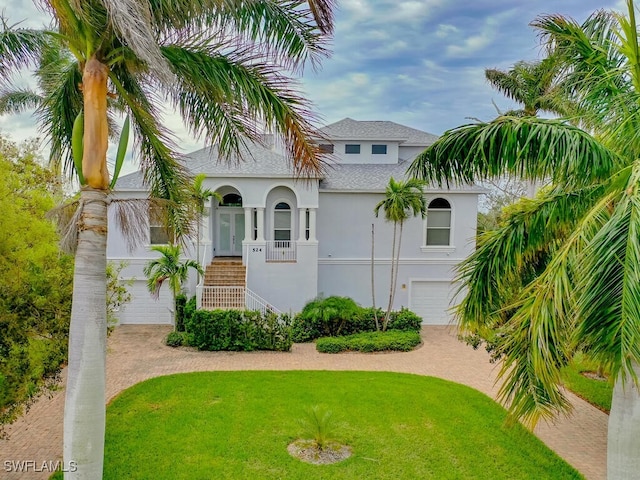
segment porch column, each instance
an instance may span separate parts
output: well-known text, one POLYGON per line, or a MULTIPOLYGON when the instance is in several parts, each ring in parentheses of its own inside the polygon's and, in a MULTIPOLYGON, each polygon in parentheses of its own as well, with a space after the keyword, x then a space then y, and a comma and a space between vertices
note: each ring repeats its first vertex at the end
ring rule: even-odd
POLYGON ((244 207, 244 214, 245 234, 244 241, 248 241, 253 240, 252 218, 253 214, 253 208, 249 207, 244 207))
POLYGON ((201 218, 201 241, 206 244, 210 242, 210 218, 212 210, 210 200, 204 207, 204 212, 201 218))
POLYGON ((256 207, 257 215, 257 240, 263 242, 265 241, 264 224, 264 214, 265 208, 263 207, 258 207, 257 209, 256 207))
POLYGON ((306 241, 306 237, 305 233, 306 229, 306 213, 307 209, 305 208, 299 208, 299 230, 298 241, 302 242, 306 241))
POLYGON ((317 209, 315 208, 310 208, 309 211, 309 241, 316 241, 316 213, 317 209))

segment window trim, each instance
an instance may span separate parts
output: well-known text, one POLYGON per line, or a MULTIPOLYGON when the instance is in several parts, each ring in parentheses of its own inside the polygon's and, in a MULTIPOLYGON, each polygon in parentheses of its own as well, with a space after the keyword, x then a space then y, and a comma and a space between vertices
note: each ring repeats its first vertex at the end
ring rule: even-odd
POLYGON ((388 145, 386 144, 372 144, 371 147, 371 154, 374 155, 387 155, 388 151, 388 145), (375 147, 384 147, 384 151, 382 152, 378 152, 374 151, 375 149, 375 147))
MULTIPOLYGON (((423 235, 422 244, 420 248, 422 252, 453 253, 456 248, 454 242, 455 208, 453 207, 454 203, 447 195, 435 195, 426 199, 427 205, 427 215, 423 223, 423 235), (449 241, 447 245, 427 245, 427 236, 428 220, 429 216, 428 212, 430 203, 438 199, 442 199, 448 202, 450 215, 449 234, 449 241)), ((437 210, 448 210, 446 209, 434 209, 437 210)))
MULTIPOLYGON (((361 154, 361 144, 345 144, 345 151, 344 153, 348 155, 355 154, 361 154), (348 151, 349 149, 349 147, 357 147, 357 151, 348 151)), ((351 149, 355 150, 355 148, 353 148, 351 149)))
POLYGON ((148 230, 149 234, 148 243, 149 246, 154 246, 171 245, 171 235, 161 221, 154 222, 154 216, 151 212, 151 209, 159 207, 150 206, 147 214, 148 216, 148 230), (152 235, 152 229, 158 229, 162 233, 163 237, 166 237, 166 242, 154 242, 152 235))
MULTIPOLYGON (((293 215, 294 209, 292 206, 292 203, 290 199, 282 198, 283 199, 278 199, 273 202, 273 206, 271 210, 271 217, 272 221, 271 228, 271 236, 273 241, 287 241, 293 243, 295 238, 294 219, 293 215), (280 211, 289 211, 289 229, 290 236, 289 240, 276 240, 275 236, 276 229, 275 222, 276 212, 280 211), (288 210, 282 209, 276 209, 277 205, 282 203, 288 204, 288 210)), ((284 231, 287 229, 279 228, 276 230, 284 231)))

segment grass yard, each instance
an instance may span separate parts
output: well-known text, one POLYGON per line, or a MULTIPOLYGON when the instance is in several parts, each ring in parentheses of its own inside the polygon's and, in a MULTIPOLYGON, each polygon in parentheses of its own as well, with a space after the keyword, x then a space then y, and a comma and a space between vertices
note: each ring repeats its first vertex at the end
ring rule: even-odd
POLYGON ((562 370, 562 380, 566 387, 593 405, 605 412, 608 414, 611 408, 612 392, 613 388, 611 383, 608 380, 589 378, 583 375, 583 372, 590 372, 594 373, 598 370, 597 366, 594 362, 590 361, 583 355, 579 353, 575 355, 570 364, 562 370))
POLYGON ((104 479, 208 479, 533 479, 573 479, 582 477, 534 436, 519 425, 511 428, 504 426, 506 412, 488 397, 465 386, 430 377, 382 372, 272 371, 250 372, 208 372, 174 375, 150 379, 125 391, 108 406, 104 479), (304 430, 299 421, 314 404, 331 411, 336 422, 335 439, 352 447, 354 455, 341 463, 321 466, 307 464, 291 457, 286 449, 304 430))

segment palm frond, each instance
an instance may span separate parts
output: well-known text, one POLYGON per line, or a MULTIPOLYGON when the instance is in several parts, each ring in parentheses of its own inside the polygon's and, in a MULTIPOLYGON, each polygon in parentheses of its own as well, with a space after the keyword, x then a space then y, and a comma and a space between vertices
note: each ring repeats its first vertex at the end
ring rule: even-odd
POLYGON ((15 114, 34 109, 38 107, 42 101, 42 97, 32 90, 28 89, 15 88, 15 89, 5 87, 0 89, 0 114, 15 114))
POLYGON ((603 193, 604 187, 595 186, 567 192, 562 188, 542 189, 534 199, 523 198, 506 210, 498 228, 484 232, 477 237, 477 249, 457 267, 456 281, 462 286, 459 292, 463 296, 455 311, 462 330, 486 336, 489 331, 502 325, 512 313, 511 306, 520 295, 523 288, 543 271, 552 255, 571 232, 580 218, 589 210, 603 193))
POLYGON ((560 370, 572 358, 575 349, 583 345, 574 341, 574 333, 579 322, 577 292, 582 273, 579 268, 581 256, 592 240, 591 233, 602 228, 608 218, 610 205, 618 194, 611 192, 601 196, 588 212, 584 214, 569 237, 553 255, 543 272, 521 291, 519 300, 512 305, 514 312, 503 328, 502 342, 499 347, 504 360, 499 376, 506 379, 499 392, 500 399, 509 403, 509 411, 514 416, 533 426, 540 418, 551 418, 559 412, 566 412, 571 407, 561 389, 560 370))
POLYGON ((583 253, 579 267, 580 273, 578 311, 579 323, 574 336, 593 357, 611 371, 613 377, 631 378, 638 383, 632 364, 640 362, 640 278, 638 267, 640 260, 640 193, 638 189, 640 182, 640 163, 636 161, 626 189, 607 205, 613 211, 603 226, 590 232, 593 238, 583 253))
POLYGON ((324 157, 311 139, 317 132, 308 119, 312 117, 308 109, 307 102, 290 87, 292 80, 283 76, 276 67, 257 63, 251 52, 242 52, 231 55, 221 55, 217 48, 212 50, 209 44, 186 48, 178 45, 163 47, 163 51, 179 80, 170 93, 174 103, 197 136, 204 135, 208 142, 215 145, 222 157, 240 156, 242 148, 248 140, 261 142, 259 127, 261 123, 282 137, 296 174, 303 176, 317 175, 324 167, 324 157))
POLYGON ((151 197, 165 200, 169 202, 166 219, 169 229, 181 242, 192 233, 194 218, 187 206, 189 177, 185 168, 172 147, 174 143, 169 139, 169 134, 159 122, 160 115, 150 98, 150 94, 141 86, 136 77, 123 67, 112 70, 110 78, 116 87, 121 101, 129 110, 136 148, 140 156, 140 165, 145 184, 149 186, 151 197))
POLYGON ((448 131, 414 160, 408 170, 409 175, 426 181, 440 184, 459 183, 472 183, 481 179, 498 178, 506 173, 527 179, 551 179, 554 183, 577 187, 610 177, 621 161, 617 154, 605 147, 583 130, 558 120, 539 119, 534 117, 500 117, 489 123, 479 123, 462 126, 448 131))
POLYGON ((41 49, 45 43, 47 35, 45 32, 37 30, 17 28, 17 25, 9 25, 4 17, 0 15, 0 81, 7 81, 12 74, 16 72, 21 68, 36 66, 38 61, 41 49))

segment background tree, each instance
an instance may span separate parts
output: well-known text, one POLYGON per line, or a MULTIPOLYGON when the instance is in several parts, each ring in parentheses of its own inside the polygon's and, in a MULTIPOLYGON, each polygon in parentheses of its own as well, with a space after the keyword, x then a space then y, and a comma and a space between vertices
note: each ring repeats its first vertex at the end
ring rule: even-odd
POLYGON ((533 199, 522 200, 499 228, 480 237, 477 252, 461 265, 459 278, 468 290, 457 312, 463 329, 487 335, 498 328, 497 348, 504 361, 500 374, 505 380, 500 392, 513 415, 534 424, 540 417, 549 417, 570 406, 560 386, 560 371, 578 348, 612 372, 615 382, 608 437, 608 479, 633 478, 640 469, 640 395, 638 391, 640 352, 640 278, 637 274, 640 256, 640 144, 637 133, 640 122, 640 54, 634 4, 627 0, 628 16, 599 10, 581 24, 560 15, 541 16, 533 22, 553 55, 562 63, 563 87, 580 114, 572 119, 598 136, 594 137, 567 122, 532 118, 501 117, 492 122, 466 125, 448 132, 415 160, 410 169, 415 177, 436 182, 467 182, 514 172, 530 179, 550 178, 552 184, 533 199))
POLYGON ((182 290, 183 284, 187 281, 189 273, 189 269, 193 269, 202 274, 203 270, 198 262, 190 259, 181 261, 181 249, 179 245, 162 245, 152 246, 150 250, 160 253, 160 257, 149 262, 145 266, 143 271, 147 279, 147 286, 150 292, 157 298, 162 284, 167 280, 172 296, 174 308, 173 312, 174 320, 174 328, 177 326, 176 319, 177 310, 176 299, 182 290))
POLYGON ((391 263, 389 302, 381 330, 386 330, 390 317, 396 290, 403 226, 405 221, 412 216, 420 216, 425 219, 427 207, 423 192, 424 184, 421 180, 411 179, 404 181, 395 181, 392 176, 385 190, 385 198, 375 206, 374 211, 377 218, 380 209, 384 209, 385 220, 392 222, 394 227, 393 232, 391 263))
MULTIPOLYGON (((64 429, 64 459, 77 462, 78 471, 65 473, 68 478, 98 478, 102 475, 105 407, 106 303, 106 260, 107 206, 110 178, 106 160, 110 113, 123 111, 130 117, 136 154, 152 197, 166 200, 168 224, 178 239, 189 234, 190 225, 182 207, 188 197, 188 178, 161 119, 160 99, 167 98, 196 136, 201 136, 216 146, 223 158, 238 152, 246 140, 260 140, 259 126, 264 126, 281 136, 297 175, 315 174, 324 165, 316 145, 309 140, 315 129, 310 121, 307 102, 292 88, 287 72, 299 73, 306 61, 317 62, 326 54, 325 41, 332 24, 330 0, 313 0, 308 3, 271 0, 248 2, 124 0, 44 1, 43 6, 52 15, 52 30, 25 29, 10 25, 4 17, 0 26, 0 76, 4 82, 22 68, 37 67, 48 45, 58 41, 70 67, 51 77, 50 111, 57 114, 39 119, 43 134, 54 144, 59 143, 61 160, 68 171, 75 169, 72 159, 73 122, 82 110, 82 159, 78 161, 78 177, 84 179, 76 218, 82 228, 77 231, 73 302, 69 342, 69 358, 64 429)), ((128 233, 143 232, 129 223, 128 233)))
POLYGON ((58 246, 58 238, 54 224, 44 218, 46 213, 61 197, 60 184, 56 175, 41 165, 41 159, 36 155, 36 140, 19 146, 0 136, 0 168, 3 173, 0 177, 0 285, 0 434, 2 424, 13 420, 43 388, 54 384, 61 365, 66 359, 72 287, 73 258, 61 253, 58 246))

